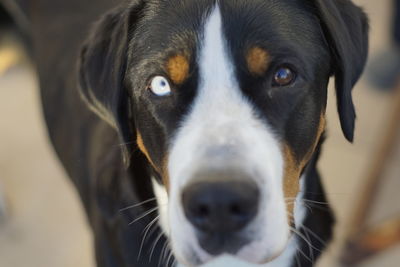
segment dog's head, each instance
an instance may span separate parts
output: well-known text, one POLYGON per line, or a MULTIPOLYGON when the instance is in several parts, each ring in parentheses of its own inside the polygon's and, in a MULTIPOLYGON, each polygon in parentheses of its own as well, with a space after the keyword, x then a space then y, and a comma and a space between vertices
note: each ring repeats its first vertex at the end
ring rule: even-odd
POLYGON ((81 92, 89 107, 106 120, 117 130, 125 146, 124 153, 127 162, 132 149, 129 145, 133 140, 146 157, 156 179, 155 190, 163 192, 168 204, 160 206, 164 232, 169 236, 175 256, 181 261, 190 265, 203 263, 217 255, 228 253, 249 261, 260 263, 268 261, 282 253, 290 236, 290 227, 293 223, 293 200, 299 192, 299 179, 313 153, 324 130, 328 80, 330 76, 335 75, 338 107, 342 129, 347 139, 351 141, 353 137, 355 115, 351 92, 362 71, 367 55, 367 21, 363 12, 348 0, 271 1, 267 0, 203 1, 185 0, 155 1, 134 0, 130 5, 121 7, 108 14, 98 23, 83 50, 80 68, 81 92))

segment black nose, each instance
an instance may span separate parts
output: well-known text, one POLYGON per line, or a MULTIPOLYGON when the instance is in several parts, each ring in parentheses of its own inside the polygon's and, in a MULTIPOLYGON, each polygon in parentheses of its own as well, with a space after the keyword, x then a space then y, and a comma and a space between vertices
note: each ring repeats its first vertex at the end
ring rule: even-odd
POLYGON ((185 214, 189 221, 199 230, 208 234, 225 234, 229 235, 239 231, 247 225, 255 216, 258 210, 259 192, 257 185, 249 179, 246 180, 242 179, 239 181, 235 180, 217 181, 209 181, 197 182, 187 186, 182 195, 183 206, 185 214))

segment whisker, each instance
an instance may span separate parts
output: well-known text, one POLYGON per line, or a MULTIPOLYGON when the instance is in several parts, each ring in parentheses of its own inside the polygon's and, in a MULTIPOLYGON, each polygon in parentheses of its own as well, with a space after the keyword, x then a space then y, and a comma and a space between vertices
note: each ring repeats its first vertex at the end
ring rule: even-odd
MULTIPOLYGON (((325 202, 321 202, 304 199, 301 199, 300 201, 312 214, 312 207, 322 210, 329 211, 329 208, 327 207, 323 207, 318 205, 329 205, 329 203, 325 202)), ((291 200, 287 199, 286 202, 286 204, 290 204, 297 203, 297 200, 291 200)))
POLYGON ((163 257, 163 261, 165 261, 169 254, 170 250, 170 243, 168 240, 167 245, 167 246, 164 252, 163 257))
POLYGON ((146 235, 147 235, 152 225, 156 223, 159 217, 160 216, 156 216, 144 229, 142 232, 142 235, 144 231, 144 235, 141 242, 139 251, 137 260, 139 261, 144 244, 146 239, 146 235))
POLYGON ((158 242, 160 241, 162 236, 163 236, 163 234, 162 229, 159 234, 156 238, 152 245, 150 254, 149 258, 149 262, 151 262, 152 258, 154 252, 158 242))
POLYGON ((352 195, 352 192, 335 193, 333 191, 332 193, 328 192, 320 193, 316 192, 306 191, 301 190, 298 192, 301 192, 305 194, 317 195, 326 196, 348 196, 352 195))
POLYGON ((303 202, 302 204, 311 212, 309 213, 313 213, 313 211, 309 204, 303 202))
POLYGON ((310 246, 314 249, 320 252, 322 251, 320 250, 311 244, 311 242, 307 240, 303 234, 302 234, 297 230, 292 227, 289 226, 292 231, 300 237, 310 246))
MULTIPOLYGON (((315 259, 313 249, 312 250, 309 246, 309 252, 311 259, 312 257, 312 261, 313 263, 315 259)), ((306 235, 307 239, 311 242, 311 240, 307 232, 303 233, 306 235)))
MULTIPOLYGON (((306 199, 300 199, 300 201, 305 202, 324 205, 329 205, 329 203, 327 202, 322 202, 306 199)), ((292 203, 297 202, 297 198, 285 198, 285 202, 290 203, 292 203)))
POLYGON ((299 247, 298 252, 300 252, 300 255, 301 253, 303 257, 304 257, 313 264, 315 262, 303 252, 301 248, 300 249, 299 247))
POLYGON ((324 211, 330 211, 329 207, 325 206, 322 206, 319 204, 308 203, 307 205, 309 205, 309 206, 314 208, 317 209, 324 211))
POLYGON ((137 143, 135 141, 131 141, 131 142, 120 143, 115 146, 122 146, 134 144, 137 143))
MULTIPOLYGON (((307 243, 311 252, 311 247, 313 248, 312 244, 307 240, 307 238, 298 231, 292 227, 289 227, 292 232, 296 234, 306 242, 306 245, 307 243)), ((313 263, 313 260, 312 260, 306 255, 305 254, 301 249, 302 248, 298 248, 298 251, 308 260, 312 263, 313 263)))
MULTIPOLYGON (((169 255, 167 259, 166 266, 169 266, 169 263, 173 255, 173 253, 171 249, 169 255)), ((172 267, 172 265, 170 266, 172 267)))
POLYGON ((159 219, 160 215, 157 215, 147 226, 143 229, 142 234, 146 231, 146 233, 149 229, 150 231, 151 226, 154 225, 155 222, 159 219))
POLYGON ((326 246, 327 245, 325 241, 310 229, 303 225, 302 228, 309 233, 316 239, 317 239, 317 242, 318 240, 321 244, 322 245, 326 246))
POLYGON ((158 264, 158 266, 161 266, 161 262, 164 260, 166 252, 167 246, 169 246, 169 242, 166 240, 162 249, 161 252, 158 264))
POLYGON ((154 212, 158 210, 158 207, 154 207, 156 208, 153 208, 149 210, 142 215, 137 218, 128 224, 131 225, 147 216, 154 212))
POLYGON ((145 204, 156 200, 156 197, 155 197, 148 199, 139 203, 126 207, 119 210, 121 212, 125 211, 126 210, 140 206, 145 204))
POLYGON ((329 205, 329 203, 327 202, 322 202, 306 199, 301 199, 301 201, 304 201, 308 203, 311 203, 325 205, 329 205))
POLYGON ((154 225, 154 227, 152 227, 152 228, 149 232, 148 237, 147 235, 146 239, 150 238, 150 235, 151 237, 154 233, 155 232, 160 229, 158 228, 160 227, 156 226, 158 224, 154 225))
MULTIPOLYGON (((311 206, 310 208, 309 204, 302 202, 302 206, 303 205, 312 213, 313 212, 311 206)), ((286 202, 286 204, 292 204, 296 203, 297 205, 297 201, 292 201, 290 202, 286 202)))

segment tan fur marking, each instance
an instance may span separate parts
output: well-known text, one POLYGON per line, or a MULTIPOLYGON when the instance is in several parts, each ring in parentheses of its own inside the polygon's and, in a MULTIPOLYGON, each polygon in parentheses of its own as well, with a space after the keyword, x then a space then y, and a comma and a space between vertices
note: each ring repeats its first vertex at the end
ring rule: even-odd
POLYGON ((300 188, 299 185, 299 180, 301 172, 311 158, 325 129, 326 122, 325 118, 323 114, 321 114, 320 120, 315 140, 311 148, 304 158, 299 162, 295 159, 294 154, 290 147, 286 143, 283 147, 283 153, 285 164, 283 185, 284 195, 290 222, 293 222, 293 212, 295 200, 300 188))
POLYGON ((262 75, 266 72, 270 62, 270 57, 267 51, 257 46, 252 48, 247 52, 246 59, 249 71, 253 74, 256 75, 262 75))
POLYGON ((141 135, 138 131, 137 133, 137 143, 138 147, 145 156, 153 167, 161 176, 163 183, 167 189, 167 192, 169 192, 169 184, 168 165, 168 158, 166 155, 163 160, 162 165, 161 167, 157 167, 152 160, 150 156, 148 151, 145 146, 141 135))
POLYGON ((157 169, 149 154, 149 153, 144 144, 141 134, 138 131, 137 134, 137 143, 138 147, 141 151, 146 157, 151 164, 155 169, 157 169))
POLYGON ((161 173, 162 179, 167 191, 168 194, 169 192, 169 180, 168 163, 168 155, 165 155, 165 158, 164 156, 162 164, 161 173))
POLYGON ((322 135, 325 130, 326 124, 326 120, 324 114, 321 114, 319 124, 316 138, 312 148, 309 152, 306 158, 307 161, 306 161, 304 165, 310 160, 315 150, 322 135))
POLYGON ((172 81, 176 84, 181 84, 188 78, 189 74, 189 63, 187 57, 182 55, 177 55, 170 57, 167 63, 167 70, 172 81))
POLYGON ((285 164, 284 173, 283 188, 284 194, 289 220, 291 223, 293 220, 293 214, 295 199, 299 191, 299 180, 301 169, 299 164, 297 163, 292 151, 288 145, 284 145, 283 152, 284 160, 285 164))

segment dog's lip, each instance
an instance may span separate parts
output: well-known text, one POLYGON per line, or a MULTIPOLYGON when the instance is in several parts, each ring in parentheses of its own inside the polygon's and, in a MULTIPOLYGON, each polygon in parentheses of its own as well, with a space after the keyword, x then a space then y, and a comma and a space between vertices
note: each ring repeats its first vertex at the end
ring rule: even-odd
POLYGON ((249 258, 244 255, 240 255, 240 251, 235 254, 224 252, 220 254, 216 255, 211 255, 207 254, 207 257, 202 257, 194 250, 191 251, 192 258, 185 260, 192 263, 188 266, 200 266, 216 261, 220 258, 226 256, 231 258, 236 259, 249 264, 257 264, 257 265, 270 263, 275 260, 283 254, 289 243, 293 235, 289 235, 283 247, 278 250, 271 253, 267 253, 264 257, 257 261, 256 262, 253 258, 249 258))
MULTIPOLYGON (((184 266, 201 266, 210 264, 215 261, 225 256, 230 258, 234 260, 235 259, 240 261, 244 264, 249 264, 249 266, 256 265, 261 265, 269 263, 275 260, 281 256, 286 250, 294 234, 289 231, 287 237, 283 243, 281 247, 275 247, 275 249, 267 249, 261 251, 265 253, 264 255, 258 255, 257 259, 256 261, 254 256, 241 253, 241 249, 236 253, 223 252, 217 255, 211 255, 199 247, 193 246, 188 244, 188 246, 190 253, 186 253, 185 259, 181 262, 178 258, 178 262, 185 263, 187 264, 184 266)), ((218 265, 210 265, 213 267, 218 265)))
POLYGON ((220 259, 224 257, 228 257, 234 259, 240 260, 240 261, 251 265, 255 264, 259 265, 262 264, 266 264, 273 261, 280 256, 283 252, 284 251, 282 251, 270 256, 271 255, 267 256, 264 260, 258 261, 250 260, 244 257, 241 257, 235 254, 225 253, 215 256, 213 256, 207 259, 195 261, 193 261, 194 264, 190 266, 201 266, 209 264, 220 259))
POLYGON ((280 256, 282 255, 285 250, 284 247, 283 249, 275 253, 263 260, 262 260, 256 264, 265 264, 271 262, 275 260, 280 256))
MULTIPOLYGON (((262 259, 258 261, 254 261, 253 259, 249 259, 243 256, 241 256, 237 254, 233 254, 224 252, 218 255, 213 256, 209 256, 209 257, 205 259, 201 259, 198 257, 193 255, 193 259, 188 260, 188 262, 192 262, 193 263, 189 266, 201 266, 214 262, 223 257, 230 257, 230 258, 239 260, 245 263, 251 264, 255 264, 259 265, 262 264, 266 264, 275 260, 280 256, 282 255, 285 250, 284 248, 279 251, 274 253, 274 254, 267 255, 262 259)), ((192 254, 196 254, 195 252, 192 254)))

